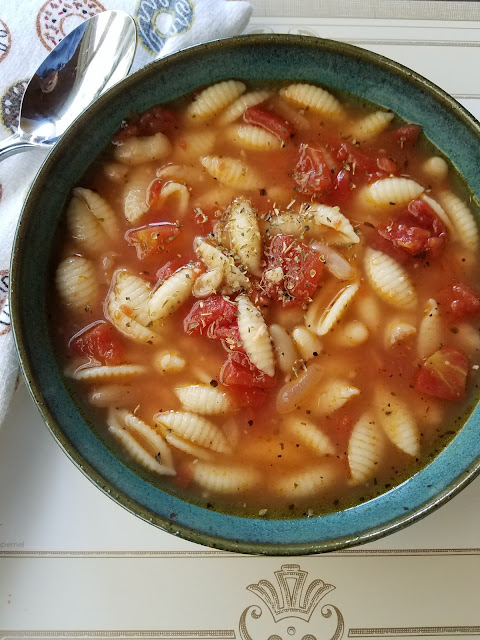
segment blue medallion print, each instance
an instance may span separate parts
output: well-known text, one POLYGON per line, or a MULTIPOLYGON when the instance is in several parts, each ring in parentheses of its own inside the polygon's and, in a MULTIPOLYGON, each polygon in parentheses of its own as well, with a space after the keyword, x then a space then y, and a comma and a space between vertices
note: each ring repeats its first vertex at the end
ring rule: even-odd
POLYGON ((139 38, 142 45, 146 48, 148 52, 154 55, 160 52, 165 43, 168 38, 188 31, 192 26, 194 19, 194 9, 191 0, 140 0, 136 13, 136 20, 138 27, 139 38))

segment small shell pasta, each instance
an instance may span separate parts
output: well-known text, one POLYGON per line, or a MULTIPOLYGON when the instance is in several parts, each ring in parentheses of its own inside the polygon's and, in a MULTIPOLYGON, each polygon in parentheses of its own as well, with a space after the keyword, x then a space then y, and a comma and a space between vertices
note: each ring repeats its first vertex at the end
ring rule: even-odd
POLYGON ((119 162, 132 166, 155 161, 160 160, 168 156, 171 150, 171 143, 165 134, 159 132, 152 136, 138 137, 132 137, 116 147, 114 153, 114 158, 119 162))
POLYGON ((175 471, 170 470, 166 467, 143 447, 127 429, 118 426, 117 424, 112 423, 108 425, 108 430, 115 439, 119 441, 128 454, 139 464, 151 472, 162 475, 175 475, 175 471))
POLYGON ((179 352, 172 350, 163 350, 156 353, 153 359, 153 365, 156 371, 161 374, 175 374, 184 370, 187 364, 186 360, 179 352))
POLYGON ((136 364, 124 364, 120 365, 108 366, 107 365, 88 367, 78 369, 74 372, 73 377, 75 380, 89 382, 116 379, 121 379, 135 377, 144 374, 147 370, 145 366, 136 364))
POLYGON ((213 387, 208 384, 194 384, 185 386, 176 387, 174 391, 185 409, 192 412, 202 414, 213 415, 227 413, 233 409, 232 403, 225 391, 217 387, 213 387))
POLYGON ((105 249, 108 242, 108 238, 101 225, 83 200, 74 195, 69 204, 66 214, 68 229, 71 236, 83 251, 91 255, 98 255, 105 249))
POLYGON ((364 413, 354 425, 349 441, 347 455, 353 484, 359 484, 366 481, 373 476, 383 456, 385 449, 385 438, 382 431, 377 424, 374 417, 371 413, 364 413))
POLYGON ((432 156, 424 162, 422 166, 422 170, 426 177, 431 180, 436 182, 440 182, 444 180, 447 176, 449 171, 447 162, 441 157, 437 156, 432 156))
POLYGON ((397 205, 406 204, 417 197, 424 191, 423 187, 413 180, 401 177, 388 177, 377 181, 365 187, 365 193, 367 202, 378 207, 388 207, 392 205, 397 205))
POLYGON ((101 196, 97 193, 89 189, 78 187, 73 190, 74 196, 82 200, 100 224, 102 228, 110 238, 114 239, 118 238, 119 234, 118 224, 115 213, 113 209, 106 199, 101 196))
POLYGON ((280 324, 274 324, 269 326, 269 331, 272 341, 278 367, 284 373, 290 373, 299 355, 291 337, 285 329, 280 324))
POLYGON ((249 280, 241 270, 236 266, 232 257, 224 254, 219 248, 214 246, 202 238, 197 238, 195 245, 195 250, 197 254, 211 270, 220 269, 222 270, 226 283, 235 291, 249 288, 249 280))
POLYGON ((208 449, 204 447, 196 445, 191 442, 180 437, 171 431, 166 430, 164 436, 168 444, 176 449, 197 459, 209 461, 214 458, 214 454, 208 449))
POLYGON ((360 390, 346 381, 339 379, 332 379, 325 382, 318 390, 318 396, 310 403, 312 412, 317 416, 324 415, 329 415, 342 407, 351 399, 360 394, 360 390))
POLYGON ((332 118, 338 118, 342 116, 344 112, 342 105, 334 96, 325 90, 317 86, 301 83, 293 84, 281 89, 279 93, 285 99, 304 108, 308 108, 317 113, 332 118))
POLYGON ((326 335, 336 326, 345 312, 352 302, 359 288, 359 283, 352 283, 341 289, 325 307, 323 298, 322 291, 319 292, 309 307, 306 316, 306 327, 320 336, 326 335))
POLYGON ((439 196, 440 202, 443 207, 455 230, 457 238, 467 249, 476 249, 478 245, 478 227, 475 218, 466 203, 454 193, 450 191, 442 191, 439 196))
POLYGON ((308 447, 310 450, 319 455, 335 455, 335 446, 329 437, 312 422, 301 417, 296 416, 288 417, 285 423, 285 430, 296 442, 300 442, 308 447))
POLYGON ((155 453, 154 457, 164 468, 164 473, 168 475, 175 475, 173 459, 172 454, 168 446, 159 433, 152 427, 131 413, 125 413, 123 421, 130 430, 141 435, 148 443, 152 448, 155 453))
POLYGON ((447 229, 451 239, 456 239, 456 233, 451 221, 445 211, 440 205, 437 201, 423 193, 419 198, 429 205, 434 212, 441 220, 445 225, 447 229))
POLYGON ((285 498, 294 499, 301 499, 311 497, 327 490, 337 481, 339 475, 338 468, 331 463, 322 463, 324 464, 308 467, 306 469, 285 473, 272 481, 272 489, 279 495, 285 498))
POLYGON ((154 419, 158 425, 171 430, 178 436, 193 443, 207 448, 220 453, 230 453, 230 446, 225 436, 219 427, 206 419, 194 413, 183 411, 167 411, 155 414, 154 419))
POLYGON ((159 199, 159 204, 164 204, 166 201, 175 200, 175 210, 180 217, 183 217, 187 211, 190 197, 189 191, 186 185, 172 181, 164 184, 161 189, 159 199))
POLYGON ((224 272, 222 267, 216 267, 215 269, 211 269, 199 275, 195 281, 192 290, 192 296, 199 298, 206 298, 218 291, 220 288, 224 278, 224 272))
POLYGON ((234 494, 249 491, 259 484, 261 475, 252 468, 245 466, 227 465, 222 465, 205 462, 199 462, 192 467, 193 473, 192 478, 194 482, 207 491, 212 491, 223 494, 234 494))
POLYGON ((196 273, 193 267, 186 266, 181 268, 168 278, 150 294, 147 304, 149 316, 155 321, 160 320, 175 312, 190 296, 196 275, 196 273))
POLYGON ((66 258, 58 265, 55 276, 56 287, 61 300, 63 304, 76 311, 88 311, 90 307, 94 305, 98 297, 98 288, 94 266, 91 261, 79 256, 72 256, 66 258))
POLYGON ((228 106, 242 94, 243 94, 246 88, 242 82, 232 80, 228 80, 214 84, 199 93, 187 109, 187 117, 198 122, 202 122, 215 116, 228 106))
POLYGON ((214 147, 216 135, 214 131, 206 130, 201 130, 199 131, 190 131, 178 140, 174 149, 174 160, 180 162, 193 162, 197 160, 199 156, 205 155, 210 153, 214 147))
POLYGON ((322 344, 317 335, 316 335, 305 326, 296 326, 293 330, 291 335, 300 354, 303 360, 308 361, 310 358, 318 356, 323 350, 322 344))
POLYGON ((430 356, 442 346, 442 323, 437 302, 433 299, 429 299, 426 304, 423 316, 418 329, 417 352, 420 359, 424 359, 430 356))
POLYGON ((354 230, 349 220, 343 215, 338 207, 332 207, 318 204, 320 205, 312 205, 309 210, 308 213, 313 216, 314 220, 317 224, 325 226, 336 231, 340 239, 340 243, 354 244, 358 243, 360 239, 354 230))
POLYGON ((379 297, 392 306, 405 309, 410 309, 414 308, 417 302, 417 295, 412 281, 403 267, 391 257, 384 253, 367 247, 364 257, 364 262, 365 272, 372 287, 379 296, 379 297))
POLYGON ((245 190, 251 190, 260 188, 261 184, 259 177, 251 167, 239 160, 235 158, 223 156, 224 157, 214 156, 205 156, 201 158, 201 163, 208 173, 215 179, 225 186, 245 190))
POLYGON ((344 347, 355 347, 364 343, 369 339, 370 333, 368 328, 362 321, 355 319, 345 323, 336 330, 334 336, 335 344, 344 347))
POLYGON ((256 213, 249 201, 239 198, 231 204, 228 218, 227 227, 230 237, 232 248, 234 252, 240 259, 245 268, 256 275, 260 275, 260 262, 262 255, 262 241, 256 213))
POLYGON ((257 91, 253 91, 242 95, 238 98, 220 115, 218 120, 220 124, 224 125, 232 123, 243 115, 247 108, 257 105, 268 99, 271 94, 270 90, 259 90, 257 91))
POLYGON ((393 112, 383 111, 377 111, 356 122, 351 131, 351 133, 355 139, 362 141, 372 138, 380 133, 388 127, 394 116, 393 112))
POLYGON ((135 223, 145 214, 149 207, 149 189, 151 184, 154 179, 152 172, 148 172, 138 169, 132 171, 128 176, 124 186, 123 193, 124 211, 125 217, 129 223, 135 223))
POLYGON ((244 294, 238 297, 238 326, 244 349, 251 361, 257 368, 265 373, 269 376, 274 376, 275 372, 275 366, 274 355, 269 332, 266 324, 261 313, 253 303, 244 294))
POLYGON ((147 305, 148 299, 151 292, 151 284, 142 278, 131 273, 125 270, 117 270, 113 275, 110 294, 116 303, 128 317, 145 326, 149 323, 151 319, 148 312, 147 305))
POLYGON ((262 151, 269 151, 275 149, 279 149, 282 145, 281 141, 278 137, 266 130, 257 126, 246 124, 236 126, 232 126, 228 131, 228 136, 236 145, 247 148, 262 151))
POLYGON ((414 417, 410 412, 406 404, 395 395, 391 394, 386 388, 382 387, 377 389, 375 398, 377 410, 377 417, 384 432, 392 443, 404 452, 411 456, 415 457, 419 455, 420 449, 420 437, 418 427, 414 417))
POLYGON ((387 325, 385 329, 384 340, 385 347, 389 348, 398 343, 402 343, 403 341, 417 333, 416 327, 410 322, 397 318, 393 318, 387 325))
POLYGON ((105 305, 105 315, 117 329, 122 334, 136 342, 148 344, 156 344, 160 341, 160 337, 156 332, 151 330, 132 318, 123 311, 121 307, 116 301, 113 295, 109 295, 105 305))

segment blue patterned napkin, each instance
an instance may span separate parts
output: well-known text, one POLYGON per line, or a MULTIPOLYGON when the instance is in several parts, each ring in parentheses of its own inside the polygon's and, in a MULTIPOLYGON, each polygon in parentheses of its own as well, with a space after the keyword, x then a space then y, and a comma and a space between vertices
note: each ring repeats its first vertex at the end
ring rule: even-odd
MULTIPOLYGON (((74 28, 99 12, 112 9, 123 9, 135 17, 138 33, 138 44, 132 71, 136 70, 155 59, 200 42, 242 33, 247 25, 252 11, 250 3, 244 0, 100 0, 24 0, 0 3, 0 140, 7 137, 16 130, 21 99, 29 80, 48 53, 74 28)), ((8 272, 13 238, 20 211, 29 187, 46 153, 37 148, 0 161, 0 372, 0 425, 6 414, 18 375, 18 364, 11 333, 8 303, 8 272)))

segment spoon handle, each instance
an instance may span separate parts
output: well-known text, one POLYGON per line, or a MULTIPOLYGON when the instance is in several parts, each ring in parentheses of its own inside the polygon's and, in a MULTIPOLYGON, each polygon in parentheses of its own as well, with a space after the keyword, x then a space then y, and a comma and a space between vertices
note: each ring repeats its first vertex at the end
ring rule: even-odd
POLYGON ((26 149, 33 146, 32 144, 22 138, 22 136, 17 132, 8 138, 0 142, 0 161, 8 157, 26 149))

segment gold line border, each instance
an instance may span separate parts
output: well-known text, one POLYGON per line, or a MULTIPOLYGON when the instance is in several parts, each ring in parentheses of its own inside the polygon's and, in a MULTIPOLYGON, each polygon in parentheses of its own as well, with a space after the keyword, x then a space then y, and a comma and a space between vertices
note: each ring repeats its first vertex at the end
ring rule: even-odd
POLYGON ((150 630, 141 631, 129 630, 124 631, 120 630, 90 630, 86 631, 76 630, 0 630, 0 640, 25 639, 40 640, 53 638, 67 640, 72 640, 80 638, 107 639, 125 638, 126 639, 139 639, 148 638, 153 640, 235 640, 236 636, 235 631, 231 630, 150 630))
POLYGON ((447 636, 476 636, 480 635, 480 626, 443 626, 439 627, 420 627, 386 628, 349 628, 348 637, 376 638, 405 636, 412 637, 417 637, 434 636, 438 637, 447 636))
MULTIPOLYGON (((82 551, 78 550, 68 551, 56 551, 52 550, 40 551, 31 551, 5 550, 0 552, 0 559, 133 559, 160 559, 211 558, 258 558, 263 556, 258 556, 211 550, 193 551, 82 551)), ((480 556, 480 548, 455 548, 451 549, 375 549, 371 550, 355 549, 348 549, 336 552, 308 556, 313 558, 370 557, 416 557, 423 556, 427 557, 438 556, 448 557, 471 556, 480 556)))

